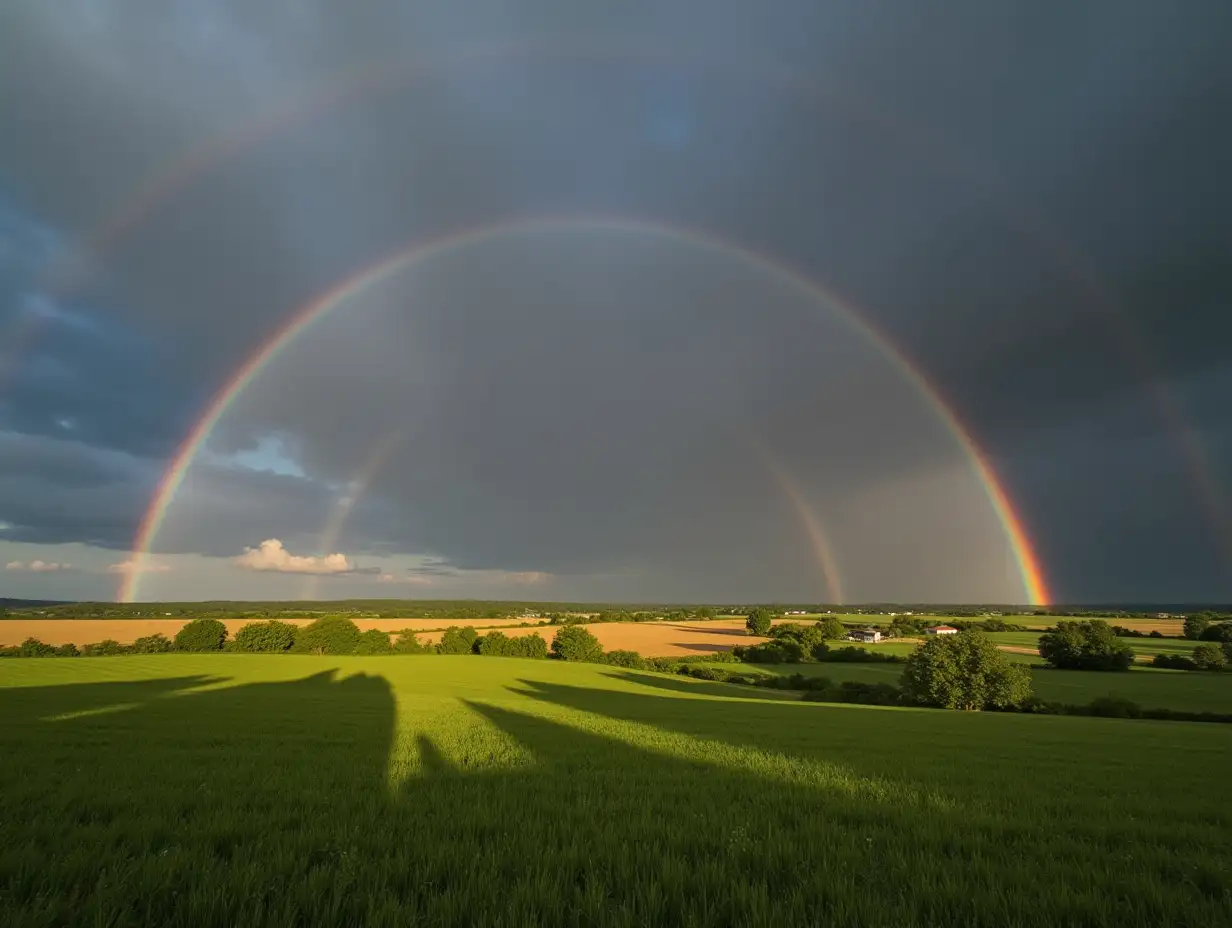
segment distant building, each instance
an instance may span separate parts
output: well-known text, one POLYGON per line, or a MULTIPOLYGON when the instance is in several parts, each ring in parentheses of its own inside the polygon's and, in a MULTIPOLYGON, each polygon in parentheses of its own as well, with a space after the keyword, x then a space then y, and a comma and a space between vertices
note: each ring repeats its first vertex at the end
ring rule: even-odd
POLYGON ((925 635, 952 635, 958 633, 958 629, 947 625, 937 625, 939 626, 930 627, 925 629, 925 635))
POLYGON ((848 637, 852 640, 867 643, 875 643, 880 642, 882 637, 881 632, 875 629, 859 629, 851 632, 848 637))

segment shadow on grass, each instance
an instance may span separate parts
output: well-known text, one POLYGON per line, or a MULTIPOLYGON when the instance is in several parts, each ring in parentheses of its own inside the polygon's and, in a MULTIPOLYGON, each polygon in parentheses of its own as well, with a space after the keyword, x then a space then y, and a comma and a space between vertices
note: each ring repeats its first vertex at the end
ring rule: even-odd
MULTIPOLYGON (((646 687, 691 695, 764 700, 778 702, 796 700, 799 696, 787 692, 747 686, 709 681, 703 681, 680 676, 657 675, 633 671, 606 674, 613 679, 630 681, 646 687)), ((519 681, 529 686, 528 681, 519 681)))
POLYGON ((0 822, 0 923, 13 926, 91 922, 111 925, 712 924, 907 924, 1095 922, 1117 904, 1151 925, 1183 917, 1190 923, 1211 923, 1217 911, 1183 880, 1115 882, 1114 849, 1083 843, 1079 868, 1056 821, 979 823, 966 807, 922 807, 902 772, 901 746, 876 777, 861 774, 826 744, 858 710, 677 697, 687 682, 633 673, 618 676, 654 687, 643 694, 522 681, 523 708, 442 699, 408 721, 399 740, 394 694, 384 678, 327 671, 303 679, 184 692, 207 678, 46 688, 36 715, 28 691, 0 690, 0 822), (680 735, 777 751, 797 758, 809 782, 785 782, 780 767, 724 758, 680 735), (404 750, 418 755, 417 773, 389 792, 391 753, 404 750), (42 722, 47 713, 129 703, 131 711, 42 722), (630 744, 620 722, 650 725, 651 738, 630 744), (509 766, 510 745, 531 762, 509 766), (1091 892, 1104 909, 1082 909, 1091 892))
POLYGON ((731 651, 733 646, 721 644, 698 643, 692 642, 674 642, 671 646, 704 653, 716 653, 731 651))
POLYGON ((197 675, 135 681, 114 681, 94 683, 78 683, 44 686, 0 688, 0 721, 9 722, 24 719, 46 719, 81 713, 91 713, 115 707, 138 705, 179 692, 225 682, 227 678, 215 676, 197 675))

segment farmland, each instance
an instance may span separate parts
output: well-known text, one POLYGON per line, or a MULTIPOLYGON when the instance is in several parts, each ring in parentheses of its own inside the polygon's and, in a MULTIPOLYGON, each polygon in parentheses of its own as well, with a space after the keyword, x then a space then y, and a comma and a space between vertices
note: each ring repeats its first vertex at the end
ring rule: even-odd
MULTIPOLYGON (((1120 673, 1090 671, 1056 670, 1042 666, 1038 658, 1009 654, 1011 660, 1017 659, 1032 665, 1032 681, 1035 694, 1046 700, 1072 704, 1084 704, 1101 697, 1112 696, 1130 700, 1144 707, 1199 712, 1232 713, 1232 674, 1198 673, 1140 668, 1120 673)), ((812 663, 808 664, 740 665, 741 671, 780 674, 802 673, 806 675, 827 677, 838 683, 848 680, 877 683, 896 683, 902 672, 902 665, 882 664, 812 663)))
POLYGON ((1225 726, 841 706, 755 698, 761 691, 597 666, 472 657, 352 658, 171 655, 9 662, 0 681, 0 771, 6 839, 0 849, 0 920, 10 926, 62 923, 205 925, 273 923, 668 924, 940 923, 1141 925, 1222 923, 1229 917, 1232 811, 1219 799, 1232 767, 1225 726))

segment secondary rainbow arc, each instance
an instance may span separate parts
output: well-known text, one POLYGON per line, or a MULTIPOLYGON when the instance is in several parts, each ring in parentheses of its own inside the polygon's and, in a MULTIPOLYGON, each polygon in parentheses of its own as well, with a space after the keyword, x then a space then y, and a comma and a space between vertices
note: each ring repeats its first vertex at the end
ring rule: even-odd
POLYGON ((1002 527, 1015 557, 1027 600, 1032 605, 1043 605, 1051 601, 1042 566, 1019 517, 988 460, 953 411, 921 371, 849 301, 802 271, 749 248, 689 227, 625 217, 564 216, 509 219, 468 228, 440 238, 405 246, 356 272, 307 303, 257 349, 217 393, 178 448, 157 487, 133 541, 134 569, 125 576, 116 595, 121 602, 134 602, 139 591, 140 580, 168 508, 195 457, 227 409, 270 361, 305 329, 339 305, 409 265, 497 236, 541 231, 623 231, 672 237, 740 258, 775 275, 833 309, 856 330, 864 335, 917 391, 964 452, 1002 527))

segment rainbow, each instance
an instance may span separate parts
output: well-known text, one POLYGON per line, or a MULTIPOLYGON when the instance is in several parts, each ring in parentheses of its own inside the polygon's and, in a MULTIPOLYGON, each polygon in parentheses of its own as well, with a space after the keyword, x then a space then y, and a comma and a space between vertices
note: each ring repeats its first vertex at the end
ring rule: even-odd
POLYGON ((751 436, 751 445, 800 519, 826 584, 828 603, 841 605, 846 599, 837 560, 828 534, 808 501, 804 492, 787 468, 756 436, 751 436))
MULTIPOLYGON (((281 132, 295 129, 358 98, 439 77, 451 68, 526 58, 642 60, 739 75, 785 93, 799 94, 902 146, 908 146, 938 173, 961 181, 982 193, 992 208, 1020 235, 1042 252, 1095 310, 1106 330, 1138 371, 1162 423, 1175 437, 1225 561, 1232 566, 1232 503, 1207 449, 1175 394, 1165 384, 1149 345, 1096 274, 1043 216, 1011 202, 1000 193, 987 173, 977 169, 967 154, 901 114, 875 109, 866 101, 783 68, 778 62, 753 58, 738 60, 693 49, 661 46, 627 38, 615 40, 578 35, 561 35, 549 39, 500 41, 455 47, 421 59, 380 61, 337 74, 231 128, 188 147, 124 192, 87 234, 82 248, 87 258, 100 256, 124 243, 173 200, 224 163, 255 148, 281 132)), ((0 379, 33 339, 37 324, 28 318, 17 323, 0 358, 0 379)), ((78 259, 56 272, 53 291, 71 289, 86 263, 78 259)))
POLYGON ((674 238, 729 255, 733 255, 797 287, 801 291, 833 308, 854 330, 864 335, 919 393, 965 453, 1000 522, 1014 554, 1027 599, 1031 605, 1044 605, 1051 599, 1040 562, 1004 488, 1000 484, 989 461, 927 378, 884 334, 865 319, 854 305, 802 272, 761 253, 696 229, 632 218, 584 217, 515 218, 469 228, 440 238, 403 247, 346 278, 306 304, 260 346, 217 393, 174 454, 141 521, 133 543, 134 568, 123 580, 116 596, 122 603, 135 601, 140 579, 166 514, 193 460, 231 404, 270 362, 305 329, 343 303, 407 267, 465 246, 505 235, 552 231, 621 231, 674 238))

